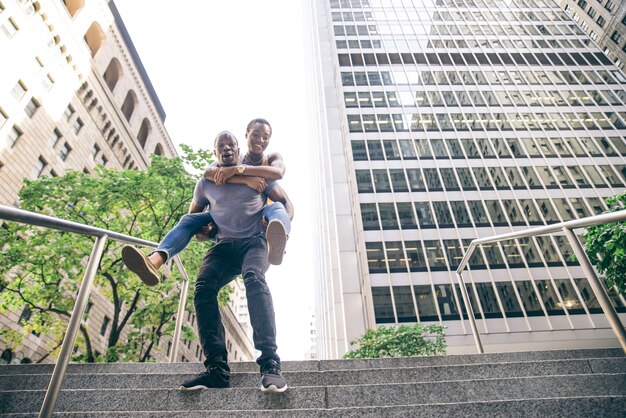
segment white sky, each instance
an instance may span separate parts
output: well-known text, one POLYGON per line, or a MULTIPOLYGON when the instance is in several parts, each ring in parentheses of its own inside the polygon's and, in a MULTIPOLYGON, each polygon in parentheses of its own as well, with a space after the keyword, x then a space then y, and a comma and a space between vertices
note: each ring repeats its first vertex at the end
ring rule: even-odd
POLYGON ((193 146, 212 149, 213 137, 222 130, 230 130, 238 137, 243 153, 245 149, 245 128, 250 119, 264 117, 273 125, 273 135, 268 151, 279 151, 283 156, 287 169, 282 183, 294 204, 295 217, 282 266, 271 266, 266 276, 273 295, 277 321, 279 354, 284 361, 302 359, 309 345, 309 324, 313 310, 312 244, 308 160, 313 157, 308 153, 305 106, 304 30, 302 0, 189 0, 179 3, 162 0, 115 0, 117 7, 167 115, 164 125, 175 145, 183 143, 193 146))

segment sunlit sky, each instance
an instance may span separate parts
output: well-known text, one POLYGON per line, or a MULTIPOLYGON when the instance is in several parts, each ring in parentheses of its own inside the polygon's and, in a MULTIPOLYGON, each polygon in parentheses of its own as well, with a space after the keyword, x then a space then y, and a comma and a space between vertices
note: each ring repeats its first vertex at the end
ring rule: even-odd
POLYGON ((178 150, 181 143, 212 150, 213 137, 222 130, 230 130, 238 137, 243 153, 245 149, 245 128, 250 119, 264 117, 272 124, 273 134, 268 151, 279 151, 283 156, 287 169, 282 183, 294 204, 295 217, 283 265, 270 267, 266 277, 273 294, 277 320, 279 354, 284 361, 302 359, 309 344, 309 323, 313 307, 311 218, 308 214, 310 205, 308 162, 312 156, 307 153, 305 125, 305 83, 303 10, 302 0, 234 0, 224 1, 190 0, 179 3, 162 0, 115 0, 116 5, 166 113, 165 127, 178 150))

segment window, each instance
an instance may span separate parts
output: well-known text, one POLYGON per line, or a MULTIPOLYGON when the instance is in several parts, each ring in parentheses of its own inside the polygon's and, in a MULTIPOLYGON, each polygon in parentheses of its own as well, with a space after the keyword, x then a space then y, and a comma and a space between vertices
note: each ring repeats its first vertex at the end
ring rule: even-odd
POLYGON ((8 117, 4 111, 0 108, 0 128, 2 128, 2 127, 8 119, 8 117))
POLYGON ((65 108, 64 114, 67 120, 69 121, 72 116, 75 112, 75 110, 71 104, 70 103, 66 109, 65 108))
POLYGON ((61 160, 65 161, 67 158, 67 157, 72 149, 68 143, 66 141, 60 149, 59 148, 58 154, 61 159, 61 160))
POLYGON ((40 106, 40 104, 33 98, 32 97, 30 101, 29 101, 24 109, 25 114, 26 113, 28 117, 32 118, 37 110, 40 106))
POLYGON ((100 331, 100 333, 103 337, 106 333, 107 329, 110 322, 110 318, 106 316, 104 316, 104 317, 100 331))
POLYGON ((49 142, 50 146, 55 147, 59 140, 62 136, 60 132, 57 128, 55 128, 50 136, 48 140, 49 142))
POLYGON ((84 124, 80 118, 77 118, 73 125, 74 130, 76 134, 78 134, 84 125, 84 124))
POLYGON ((115 57, 110 62, 103 76, 104 79, 110 91, 113 91, 116 85, 122 74, 121 64, 119 62, 115 57))
POLYGON ((14 18, 10 18, 1 26, 0 27, 5 35, 8 39, 12 38, 17 32, 19 28, 13 19, 14 18))
POLYGON ((137 100, 134 91, 130 90, 127 94, 123 104, 122 105, 121 109, 127 121, 130 121, 132 115, 134 111, 137 100))
POLYGON ((26 14, 31 15, 33 15, 39 7, 38 2, 36 2, 33 0, 21 0, 20 2, 23 10, 24 10, 26 14))
POLYGON ((50 90, 53 86, 55 81, 51 75, 52 74, 47 74, 42 80, 42 85, 45 90, 50 90))
POLYGON ((18 324, 23 325, 21 326, 26 325, 32 314, 32 311, 30 305, 25 305, 18 321, 18 324))
POLYGON ((614 1, 610 0, 608 0, 606 4, 604 6, 605 9, 609 11, 613 11, 615 5, 614 1))
POLYGON ((99 146, 96 144, 94 144, 91 150, 92 156, 95 158, 100 151, 101 150, 99 146))
POLYGON ((606 22, 605 18, 603 16, 599 16, 596 22, 600 27, 604 27, 604 25, 606 22))
POLYGON ((612 35, 611 34, 611 39, 614 43, 618 44, 621 38, 621 33, 617 32, 619 31, 614 31, 612 35))
POLYGON ((11 92, 16 101, 20 101, 23 98, 27 91, 27 89, 24 83, 21 80, 16 83, 11 92))
POLYGON ((41 156, 40 155, 31 173, 33 177, 38 178, 39 178, 47 165, 47 163, 45 159, 41 156))
POLYGON ((16 141, 22 136, 23 133, 15 124, 7 134, 6 133, 5 144, 9 147, 13 147, 16 141))

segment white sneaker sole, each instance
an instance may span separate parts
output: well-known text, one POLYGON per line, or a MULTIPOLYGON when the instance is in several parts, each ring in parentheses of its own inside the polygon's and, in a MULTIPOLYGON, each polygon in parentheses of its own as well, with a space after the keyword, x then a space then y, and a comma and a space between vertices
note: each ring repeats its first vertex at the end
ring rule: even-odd
POLYGON ((274 385, 270 385, 270 386, 266 388, 263 386, 261 386, 261 390, 262 392, 275 393, 281 393, 286 391, 288 387, 286 384, 283 388, 278 388, 278 387, 274 385))
POLYGON ((198 390, 209 389, 209 388, 203 385, 198 385, 190 387, 185 387, 181 385, 181 386, 178 387, 179 390, 184 391, 194 391, 198 390))
POLYGON ((268 260, 271 265, 281 265, 285 250, 287 239, 286 231, 284 225, 279 220, 272 220, 268 225, 266 235, 268 246, 268 260))

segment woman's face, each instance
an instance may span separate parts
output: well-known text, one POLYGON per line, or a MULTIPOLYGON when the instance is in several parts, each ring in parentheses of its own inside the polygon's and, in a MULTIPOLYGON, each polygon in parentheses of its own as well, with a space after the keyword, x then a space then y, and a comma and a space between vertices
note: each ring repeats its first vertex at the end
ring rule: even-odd
POLYGON ((254 154, 258 155, 263 154, 269 143, 271 136, 271 128, 266 124, 260 123, 256 123, 251 126, 251 128, 246 134, 248 151, 254 154))

